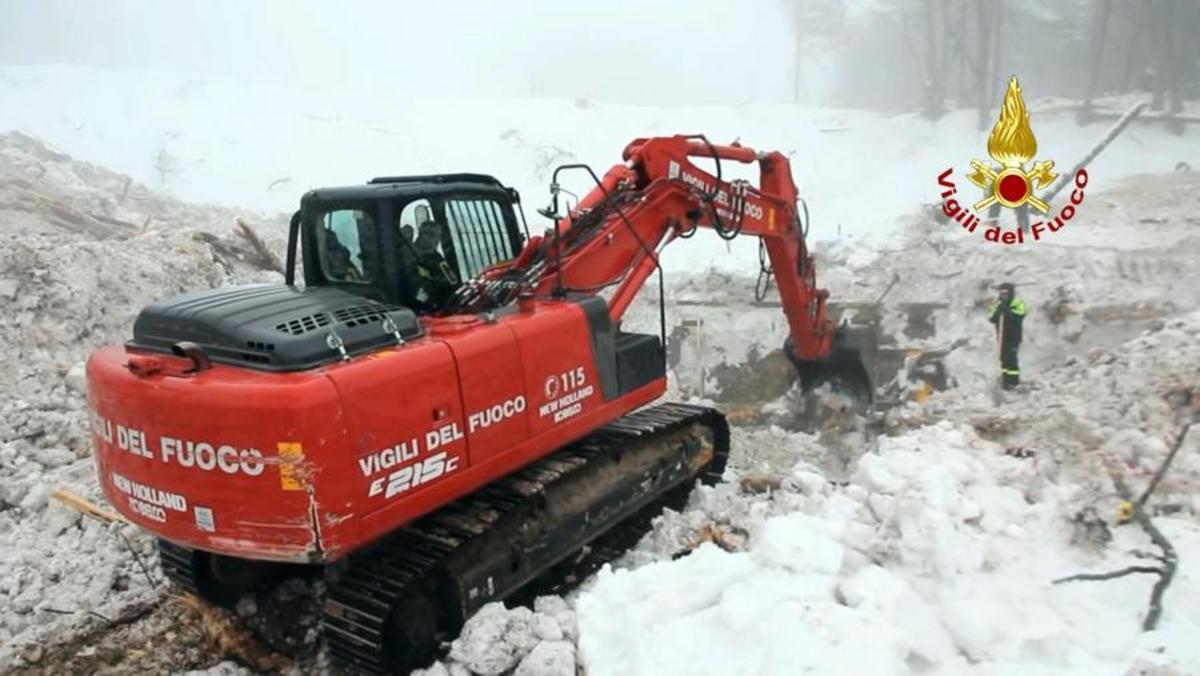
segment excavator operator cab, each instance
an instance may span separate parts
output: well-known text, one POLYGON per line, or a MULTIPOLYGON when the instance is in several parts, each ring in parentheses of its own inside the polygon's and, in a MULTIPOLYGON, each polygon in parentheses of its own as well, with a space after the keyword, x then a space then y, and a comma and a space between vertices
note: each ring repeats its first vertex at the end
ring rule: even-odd
POLYGON ((524 241, 514 209, 519 203, 519 194, 490 176, 475 174, 447 174, 443 175, 375 178, 365 185, 313 190, 306 194, 292 220, 288 250, 287 283, 294 286, 295 262, 302 257, 305 287, 334 287, 387 304, 405 306, 422 315, 445 312, 447 303, 461 284, 489 267, 513 259, 524 241))

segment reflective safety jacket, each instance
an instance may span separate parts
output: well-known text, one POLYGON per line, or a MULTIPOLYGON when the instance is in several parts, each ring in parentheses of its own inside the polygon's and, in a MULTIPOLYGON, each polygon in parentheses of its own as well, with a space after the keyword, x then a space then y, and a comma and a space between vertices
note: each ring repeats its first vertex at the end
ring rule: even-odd
POLYGON ((438 251, 432 251, 420 256, 411 266, 409 283, 419 310, 439 310, 454 294, 460 285, 460 280, 450 264, 438 251))
POLYGON ((999 301, 993 302, 988 311, 990 321, 996 325, 998 333, 1003 321, 1003 344, 1007 346, 1019 345, 1022 338, 1022 325, 1026 312, 1026 306, 1022 299, 1014 297, 1006 305, 999 301))

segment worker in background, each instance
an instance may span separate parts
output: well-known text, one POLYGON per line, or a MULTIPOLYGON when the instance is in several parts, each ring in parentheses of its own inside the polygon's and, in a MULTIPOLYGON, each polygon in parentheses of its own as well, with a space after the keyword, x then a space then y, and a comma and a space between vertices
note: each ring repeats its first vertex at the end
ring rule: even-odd
POLYGON ((998 354, 1000 365, 1003 389, 1012 389, 1019 384, 1019 369, 1018 352, 1022 337, 1022 326, 1026 311, 1025 303, 1016 297, 1014 284, 1008 282, 1000 284, 998 300, 989 307, 989 319, 996 327, 998 354))

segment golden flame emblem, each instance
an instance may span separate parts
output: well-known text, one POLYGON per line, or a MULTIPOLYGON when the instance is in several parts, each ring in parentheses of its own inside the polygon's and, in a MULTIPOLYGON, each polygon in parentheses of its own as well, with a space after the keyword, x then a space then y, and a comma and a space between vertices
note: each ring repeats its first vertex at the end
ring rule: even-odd
POLYGON ((988 138, 988 152, 991 157, 1006 167, 1019 166, 1035 157, 1037 148, 1037 143, 1029 121, 1029 116, 1022 97, 1019 82, 1015 76, 1010 79, 998 120, 988 138))
POLYGON ((1030 171, 1025 171, 1024 165, 1035 157, 1037 150, 1037 142, 1032 130, 1018 80, 1014 75, 1009 82, 998 120, 988 137, 988 153, 1000 166, 992 167, 983 162, 971 160, 973 171, 967 178, 989 194, 973 206, 979 211, 996 203, 1015 209, 1027 203, 1043 213, 1048 213, 1049 205, 1034 195, 1034 185, 1040 190, 1048 186, 1058 176, 1053 171, 1054 161, 1035 162, 1030 171))

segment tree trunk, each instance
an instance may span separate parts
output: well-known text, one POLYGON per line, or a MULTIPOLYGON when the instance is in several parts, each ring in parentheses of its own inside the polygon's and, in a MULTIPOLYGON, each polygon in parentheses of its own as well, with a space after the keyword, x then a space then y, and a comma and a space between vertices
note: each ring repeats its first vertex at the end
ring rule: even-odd
MULTIPOLYGON (((1165 101, 1167 112, 1175 116, 1182 112, 1182 94, 1179 88, 1178 65, 1174 47, 1174 35, 1179 3, 1159 0, 1156 8, 1162 28, 1161 51, 1163 66, 1161 70, 1162 87, 1166 97, 1165 101)), ((1186 125, 1180 120, 1170 120, 1167 127, 1177 135, 1183 135, 1186 125)))
POLYGON ((969 56, 967 52, 968 17, 969 6, 965 3, 958 3, 957 35, 957 46, 956 55, 958 71, 958 84, 956 102, 957 108, 966 108, 970 97, 969 86, 970 79, 968 75, 968 62, 969 56))
POLYGON ((1083 105, 1079 113, 1078 120, 1080 124, 1085 124, 1091 121, 1092 103, 1098 88, 1098 80, 1100 76, 1100 68, 1105 47, 1105 40, 1107 27, 1112 5, 1111 0, 1098 0, 1095 8, 1090 39, 1090 66, 1089 77, 1083 105))
POLYGON ((925 28, 924 34, 925 52, 924 77, 924 110, 926 117, 937 120, 944 112, 944 75, 940 60, 941 53, 939 42, 939 36, 942 42, 945 40, 938 29, 938 12, 935 0, 922 0, 925 28))
POLYGON ((1150 16, 1152 45, 1154 52, 1152 63, 1154 63, 1153 93, 1150 110, 1159 111, 1163 110, 1164 105, 1166 81, 1165 69, 1169 67, 1166 51, 1164 47, 1167 41, 1167 24, 1164 9, 1164 3, 1160 2, 1147 3, 1146 8, 1150 16))
POLYGON ((999 64, 1002 40, 1002 32, 1004 17, 1004 0, 994 0, 993 5, 993 16, 990 24, 993 30, 992 43, 992 52, 990 64, 991 68, 988 80, 989 84, 989 109, 1003 83, 999 75, 999 64))
POLYGON ((989 128, 992 121, 992 103, 1002 84, 998 74, 1003 8, 1003 0, 980 0, 976 6, 977 10, 976 14, 978 31, 977 42, 978 47, 977 84, 978 127, 981 131, 989 128))
POLYGON ((1142 37, 1141 22, 1138 17, 1130 13, 1128 5, 1122 5, 1125 12, 1122 23, 1126 24, 1129 38, 1122 43, 1126 51, 1126 60, 1119 90, 1122 94, 1130 91, 1136 86, 1132 79, 1135 58, 1142 53, 1138 46, 1142 37))

